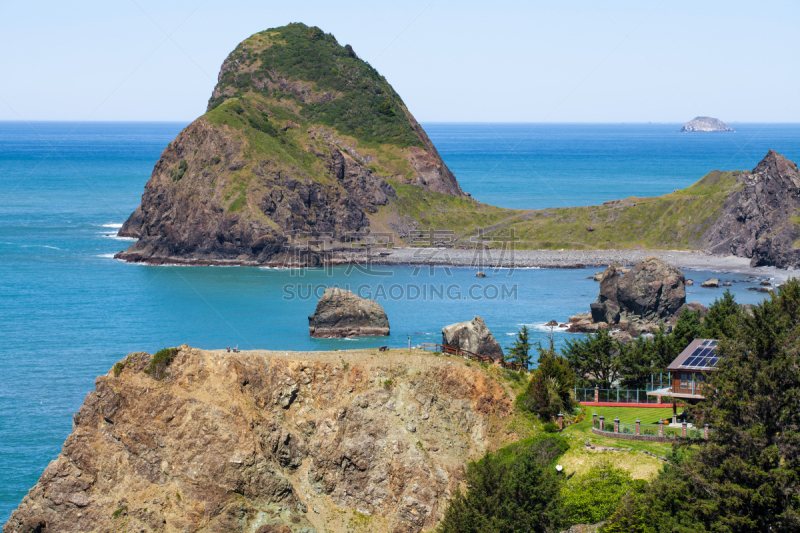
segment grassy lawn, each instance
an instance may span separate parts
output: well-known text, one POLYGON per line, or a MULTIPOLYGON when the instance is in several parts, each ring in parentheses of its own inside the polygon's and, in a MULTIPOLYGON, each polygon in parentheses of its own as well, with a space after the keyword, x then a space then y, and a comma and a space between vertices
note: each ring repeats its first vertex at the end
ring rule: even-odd
MULTIPOLYGON (((638 417, 642 424, 657 424, 658 420, 662 418, 670 420, 674 411, 671 406, 667 408, 627 407, 602 407, 586 406, 587 419, 591 428, 592 413, 597 413, 598 417, 602 415, 605 416, 606 423, 613 423, 613 420, 618 417, 621 423, 634 423, 638 417)), ((684 408, 678 407, 678 415, 682 412, 684 408)))
MULTIPOLYGON (((587 406, 587 416, 583 422, 567 427, 562 433, 563 436, 575 440, 573 448, 582 448, 585 439, 591 439, 593 444, 602 446, 632 448, 633 451, 647 451, 659 455, 666 455, 671 449, 671 443, 662 443, 617 439, 601 437, 592 433, 592 412, 605 416, 606 424, 613 428, 613 419, 619 416, 621 423, 634 423, 638 417, 642 424, 656 424, 661 417, 670 419, 672 415, 672 408, 595 407, 587 406)), ((620 454, 624 452, 605 452, 599 455, 610 456, 620 454)), ((640 454, 633 454, 637 457, 646 457, 640 454)))

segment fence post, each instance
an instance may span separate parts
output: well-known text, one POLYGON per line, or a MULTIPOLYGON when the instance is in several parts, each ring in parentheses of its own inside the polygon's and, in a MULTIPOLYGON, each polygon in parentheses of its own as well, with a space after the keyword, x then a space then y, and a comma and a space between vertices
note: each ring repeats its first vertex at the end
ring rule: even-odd
POLYGON ((597 403, 599 403, 599 386, 595 386, 594 402, 597 403))
POLYGON ((597 424, 597 414, 595 413, 593 413, 593 426, 594 428, 597 424))
POLYGON ((604 425, 605 417, 601 414, 599 418, 600 424, 599 422, 600 430, 601 431, 605 431, 604 425))
POLYGON ((636 422, 635 423, 635 435, 640 435, 640 419, 637 418, 636 422))
POLYGON ((620 421, 618 417, 614 419, 614 433, 619 433, 619 427, 620 421))
POLYGON ((704 439, 707 440, 708 440, 709 436, 709 424, 706 423, 704 426, 704 439))
POLYGON ((558 424, 559 430, 563 430, 563 413, 559 412, 558 415, 558 424))
POLYGON ((616 391, 616 402, 619 403, 619 388, 617 388, 616 391))
POLYGON ((682 423, 682 437, 684 437, 684 439, 687 435, 687 422, 684 420, 682 423))
POLYGON ((659 420, 658 425, 658 435, 659 437, 663 437, 664 435, 663 427, 664 423, 663 420, 659 420))

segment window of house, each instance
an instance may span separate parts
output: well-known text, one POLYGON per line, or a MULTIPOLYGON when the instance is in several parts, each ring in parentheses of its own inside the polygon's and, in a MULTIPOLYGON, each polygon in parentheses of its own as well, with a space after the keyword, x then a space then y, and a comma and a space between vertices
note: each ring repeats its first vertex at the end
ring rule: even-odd
POLYGON ((690 373, 684 372, 683 371, 680 375, 680 388, 683 389, 688 389, 690 386, 690 373))

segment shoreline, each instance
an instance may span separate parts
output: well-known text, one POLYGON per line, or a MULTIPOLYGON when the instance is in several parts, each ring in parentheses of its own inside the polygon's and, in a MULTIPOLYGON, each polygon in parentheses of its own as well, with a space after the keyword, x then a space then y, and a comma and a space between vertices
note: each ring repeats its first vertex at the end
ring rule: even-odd
POLYGON ((300 264, 297 260, 298 255, 288 252, 276 260, 264 262, 240 259, 230 260, 146 257, 133 253, 120 252, 113 257, 121 261, 158 266, 231 266, 285 269, 330 266, 342 266, 350 264, 369 264, 391 266, 424 266, 459 267, 479 269, 511 268, 572 269, 589 267, 604 268, 613 263, 630 266, 649 256, 656 256, 682 269, 750 275, 769 278, 779 283, 800 275, 800 269, 780 269, 768 266, 750 267, 750 259, 731 255, 722 256, 700 251, 629 249, 625 250, 518 250, 511 251, 444 248, 395 248, 390 249, 371 249, 367 251, 339 251, 326 252, 324 260, 314 265, 300 264))

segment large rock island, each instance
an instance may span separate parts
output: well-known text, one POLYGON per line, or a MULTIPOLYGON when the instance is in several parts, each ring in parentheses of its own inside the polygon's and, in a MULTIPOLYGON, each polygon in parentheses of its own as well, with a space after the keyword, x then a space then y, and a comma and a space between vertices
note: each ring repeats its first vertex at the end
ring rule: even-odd
POLYGON ((493 438, 514 434, 506 425, 513 420, 511 399, 501 385, 482 368, 457 358, 440 358, 398 350, 373 356, 371 351, 292 354, 259 351, 249 352, 204 351, 183 346, 154 354, 132 353, 98 379, 74 418, 74 427, 57 459, 53 460, 3 527, 3 533, 140 531, 181 532, 316 533, 353 531, 351 520, 360 523, 359 531, 409 533, 432 529, 441 517, 448 498, 460 482, 464 462, 482 456, 493 438))
POLYGON ((418 225, 407 209, 414 201, 447 202, 460 209, 478 205, 465 194, 419 124, 385 78, 357 56, 351 46, 341 46, 332 35, 301 23, 257 33, 239 44, 223 63, 206 114, 191 123, 163 152, 145 188, 140 205, 121 228, 119 235, 140 239, 118 258, 149 263, 230 264, 298 263, 319 262, 309 250, 332 248, 367 238, 370 231, 405 236, 418 225), (295 254, 277 259, 290 243, 295 254))
POLYGON ((679 131, 682 132, 734 132, 734 130, 718 119, 710 117, 697 117, 684 125, 679 131))

